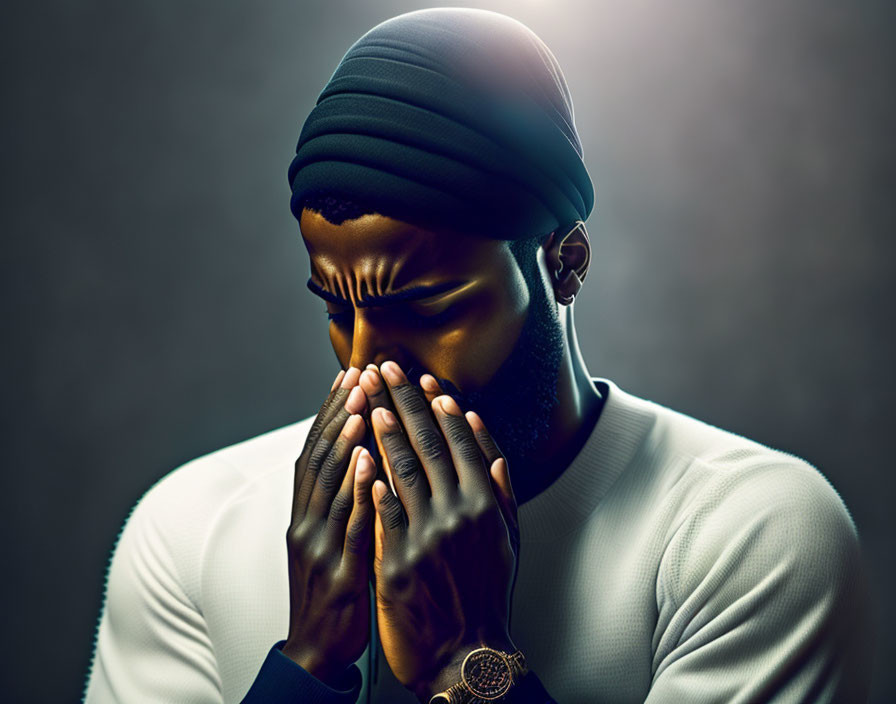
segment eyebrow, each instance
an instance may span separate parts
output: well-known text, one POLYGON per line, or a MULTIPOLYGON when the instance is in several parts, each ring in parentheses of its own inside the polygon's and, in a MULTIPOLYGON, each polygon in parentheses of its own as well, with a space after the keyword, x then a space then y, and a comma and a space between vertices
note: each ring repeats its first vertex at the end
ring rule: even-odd
MULTIPOLYGON (((460 282, 447 281, 432 285, 423 285, 412 287, 398 291, 374 296, 366 294, 361 297, 357 304, 358 308, 369 307, 410 300, 417 300, 433 296, 457 287, 460 282)), ((352 307, 353 303, 326 290, 309 278, 306 285, 310 291, 321 298, 334 304, 352 307)))

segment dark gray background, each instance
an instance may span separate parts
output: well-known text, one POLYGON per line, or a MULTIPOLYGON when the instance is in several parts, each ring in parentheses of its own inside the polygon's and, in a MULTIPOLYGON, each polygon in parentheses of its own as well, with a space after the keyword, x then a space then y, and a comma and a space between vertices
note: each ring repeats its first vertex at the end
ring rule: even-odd
MULTIPOLYGON (((144 0, 124 2, 5 3, 0 28, 4 79, 2 169, 4 423, 3 700, 29 702, 77 700, 89 659, 108 553, 131 506, 156 479, 188 459, 314 413, 335 371, 322 306, 304 290, 308 260, 288 208, 286 169, 305 116, 347 47, 375 23, 426 4, 410 2, 213 2, 144 0)), ((552 48, 566 72, 599 205, 588 221, 596 260, 575 310, 582 347, 593 374, 612 378, 625 389, 809 459, 830 479, 851 510, 868 554, 881 633, 875 701, 894 696, 894 605, 882 597, 896 591, 892 555, 893 453, 894 135, 893 14, 888 3, 821 0, 571 2, 482 3, 529 24, 552 48)))

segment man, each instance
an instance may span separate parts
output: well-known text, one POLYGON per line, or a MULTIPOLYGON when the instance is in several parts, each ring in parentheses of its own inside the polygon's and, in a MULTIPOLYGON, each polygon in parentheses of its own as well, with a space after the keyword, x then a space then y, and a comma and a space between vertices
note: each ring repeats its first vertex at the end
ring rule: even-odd
POLYGON ((375 27, 349 48, 305 123, 289 173, 293 207, 312 264, 308 287, 326 302, 330 338, 341 370, 317 416, 197 459, 165 477, 137 504, 116 546, 86 695, 87 701, 298 702, 504 701, 509 702, 643 702, 861 701, 866 695, 864 586, 856 528, 835 491, 815 469, 798 459, 628 394, 610 381, 590 377, 577 345, 571 305, 590 269, 591 247, 584 224, 595 202, 574 123, 571 98, 556 59, 532 32, 509 17, 479 10, 445 8, 404 14, 375 27))

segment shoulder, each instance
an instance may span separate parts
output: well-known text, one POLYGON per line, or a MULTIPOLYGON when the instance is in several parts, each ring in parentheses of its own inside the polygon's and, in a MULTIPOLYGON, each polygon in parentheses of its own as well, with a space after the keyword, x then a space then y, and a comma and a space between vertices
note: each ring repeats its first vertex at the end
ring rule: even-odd
POLYGON ((258 482, 263 482, 286 464, 292 465, 300 453, 305 438, 314 418, 310 417, 303 420, 229 446, 194 459, 174 469, 157 481, 142 497, 135 508, 134 515, 151 514, 159 518, 169 515, 171 520, 184 509, 189 508, 188 514, 195 520, 217 510, 235 495, 258 482))
POLYGON ((204 547, 220 515, 232 504, 247 493, 263 487, 267 482, 278 481, 283 472, 291 472, 314 418, 310 417, 303 420, 218 450, 192 460, 172 470, 149 488, 134 506, 116 545, 117 561, 126 559, 159 566, 165 565, 190 597, 198 590, 198 567, 204 547))
POLYGON ((832 606, 848 589, 861 568, 860 541, 854 522, 840 495, 819 470, 804 460, 720 430, 727 438, 693 458, 689 471, 699 478, 671 529, 660 568, 666 594, 675 605, 712 597, 720 609, 757 590, 776 594, 782 607, 798 610, 825 600, 832 606))
POLYGON ((716 575, 726 574, 725 588, 738 589, 776 569, 786 569, 791 575, 830 585, 841 571, 853 569, 859 552, 859 539, 853 519, 837 491, 818 469, 805 460, 650 401, 627 394, 613 384, 610 396, 619 408, 651 418, 635 456, 638 476, 659 486, 658 493, 664 497, 665 541, 658 577, 665 596, 679 603, 716 575))
POLYGON ((818 469, 803 459, 651 401, 633 396, 608 382, 610 389, 608 401, 615 423, 627 432, 626 440, 635 445, 630 464, 636 481, 657 487, 655 492, 665 499, 672 531, 680 534, 709 523, 720 522, 714 528, 735 527, 735 516, 774 514, 773 522, 818 520, 832 531, 855 535, 855 529, 846 507, 835 489, 818 469), (630 430, 637 425, 637 432, 630 430))

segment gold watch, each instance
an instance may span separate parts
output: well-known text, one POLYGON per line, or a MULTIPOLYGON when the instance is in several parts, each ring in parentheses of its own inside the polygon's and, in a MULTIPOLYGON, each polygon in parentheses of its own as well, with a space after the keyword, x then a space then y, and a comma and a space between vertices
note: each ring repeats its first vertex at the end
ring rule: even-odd
POLYGON ((501 701, 510 690, 529 671, 525 658, 520 650, 511 654, 488 647, 480 647, 470 652, 464 659, 461 665, 461 681, 452 685, 446 690, 431 697, 429 704, 480 704, 484 702, 501 701))

